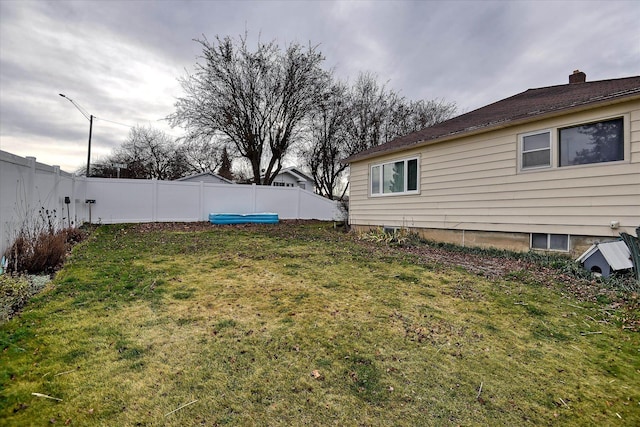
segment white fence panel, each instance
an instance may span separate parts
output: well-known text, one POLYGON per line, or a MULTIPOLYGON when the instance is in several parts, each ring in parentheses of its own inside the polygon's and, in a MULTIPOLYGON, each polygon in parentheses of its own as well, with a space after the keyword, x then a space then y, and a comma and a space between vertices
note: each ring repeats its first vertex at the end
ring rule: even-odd
POLYGON ((141 180, 119 180, 91 178, 87 180, 86 199, 95 200, 95 204, 90 205, 91 215, 91 222, 107 224, 137 222, 153 222, 153 211, 154 189, 151 181, 141 180))
POLYGON ((187 183, 192 185, 185 185, 181 182, 151 181, 155 183, 157 191, 157 198, 156 202, 157 210, 154 221, 167 222, 193 222, 202 220, 200 201, 201 188, 199 183, 187 183))
POLYGON ((204 203, 202 214, 202 220, 208 220, 209 213, 255 213, 254 194, 254 186, 246 185, 222 184, 207 184, 204 184, 204 193, 203 197, 204 203))
POLYGON ((297 213, 299 209, 299 192, 304 190, 296 188, 260 186, 256 186, 256 212, 265 212, 278 213, 280 219, 292 219, 297 218, 297 213))
POLYGON ((325 198, 311 192, 300 190, 299 208, 300 209, 296 217, 298 219, 315 219, 319 218, 328 219, 343 219, 345 215, 340 210, 337 202, 329 201, 325 198))

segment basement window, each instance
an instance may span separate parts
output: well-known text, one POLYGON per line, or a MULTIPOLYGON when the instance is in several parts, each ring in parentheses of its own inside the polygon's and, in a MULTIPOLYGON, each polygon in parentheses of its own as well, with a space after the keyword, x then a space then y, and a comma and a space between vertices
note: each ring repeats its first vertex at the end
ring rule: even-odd
POLYGON ((370 190, 372 196, 401 195, 404 194, 418 194, 418 158, 410 158, 381 164, 372 165, 370 172, 370 190))
POLYGON ((562 251, 567 252, 569 249, 569 235, 564 234, 531 233, 531 242, 530 247, 533 249, 543 250, 562 251))

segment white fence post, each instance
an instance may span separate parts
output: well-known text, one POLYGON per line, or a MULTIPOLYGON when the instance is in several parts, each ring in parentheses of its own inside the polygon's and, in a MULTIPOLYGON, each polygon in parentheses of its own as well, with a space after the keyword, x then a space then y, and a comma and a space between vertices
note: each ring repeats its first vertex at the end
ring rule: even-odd
POLYGON ((70 199, 69 212, 69 224, 72 224, 73 227, 77 227, 77 223, 76 204, 75 199, 76 201, 76 177, 74 176, 71 183, 71 194, 69 195, 70 199))
POLYGON ((199 207, 198 211, 200 216, 200 219, 205 221, 208 220, 208 216, 204 211, 204 182, 200 180, 199 185, 199 207))
POLYGON ((36 196, 36 190, 35 178, 36 170, 36 157, 26 157, 28 164, 29 169, 25 187, 26 193, 26 206, 25 213, 28 213, 31 209, 35 209, 37 203, 36 196))
POLYGON ((257 186, 254 182, 252 185, 252 190, 251 194, 252 200, 252 211, 255 212, 256 212, 257 200, 257 186))
POLYGON ((158 182, 156 179, 152 179, 152 216, 151 221, 154 222, 157 220, 158 202, 158 182))
POLYGON ((56 211, 57 222, 56 226, 59 228, 64 228, 64 219, 63 204, 60 197, 60 167, 57 165, 53 165, 54 185, 52 196, 54 200, 53 201, 56 211))

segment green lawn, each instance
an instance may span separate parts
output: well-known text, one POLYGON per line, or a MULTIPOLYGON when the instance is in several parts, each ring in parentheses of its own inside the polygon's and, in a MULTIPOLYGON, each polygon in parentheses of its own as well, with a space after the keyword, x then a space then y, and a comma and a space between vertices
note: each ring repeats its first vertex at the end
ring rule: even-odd
POLYGON ((159 231, 143 226, 102 226, 74 250, 71 258, 52 283, 24 309, 20 316, 0 326, 0 425, 99 425, 103 426, 280 425, 398 426, 439 425, 489 426, 555 425, 640 426, 640 336, 603 316, 612 307, 578 300, 556 287, 519 281, 516 273, 509 279, 487 279, 456 268, 425 262, 400 250, 379 250, 349 234, 338 233, 330 224, 306 222, 272 226, 212 227, 199 231, 159 231))

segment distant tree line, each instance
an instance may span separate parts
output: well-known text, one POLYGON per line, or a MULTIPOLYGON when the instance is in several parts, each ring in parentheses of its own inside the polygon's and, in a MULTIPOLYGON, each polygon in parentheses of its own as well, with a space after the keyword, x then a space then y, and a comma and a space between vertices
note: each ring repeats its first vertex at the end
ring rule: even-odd
POLYGON ((130 130, 126 140, 108 156, 91 165, 91 176, 95 177, 172 180, 194 174, 217 171, 228 179, 232 179, 229 155, 225 147, 209 139, 176 139, 155 128, 136 126, 130 130), (125 167, 119 169, 118 165, 125 165, 125 167))
POLYGON ((317 47, 292 43, 283 49, 273 41, 267 43, 259 42, 254 50, 249 48, 246 35, 237 39, 216 37, 215 41, 195 40, 201 45, 202 54, 196 62, 194 72, 179 79, 184 92, 176 101, 175 112, 167 118, 172 127, 182 127, 186 132, 183 138, 174 141, 164 133, 151 128, 137 127, 132 129, 126 141, 98 166, 92 167, 92 176, 115 176, 113 164, 127 164, 127 170, 120 170, 120 177, 170 179, 203 172, 216 172, 226 178, 235 178, 262 185, 270 185, 283 167, 283 162, 296 159, 313 177, 317 192, 325 197, 334 198, 344 191, 343 175, 347 166, 340 161, 353 154, 452 117, 456 110, 455 103, 438 100, 409 100, 378 82, 376 75, 363 71, 352 84, 337 79, 332 72, 322 68, 324 58, 317 47), (231 165, 232 159, 237 161, 234 177, 231 165))

